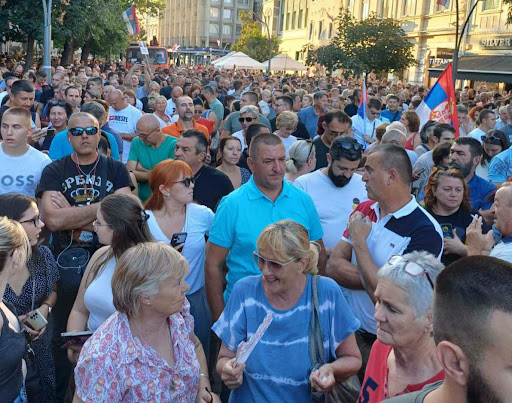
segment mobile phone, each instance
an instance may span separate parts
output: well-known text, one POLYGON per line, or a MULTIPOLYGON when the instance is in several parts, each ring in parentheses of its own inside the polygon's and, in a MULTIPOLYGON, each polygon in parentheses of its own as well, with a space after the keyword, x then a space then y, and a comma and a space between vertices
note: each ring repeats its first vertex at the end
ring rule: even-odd
POLYGON ((40 312, 39 310, 36 310, 33 312, 28 316, 24 319, 23 323, 32 329, 36 331, 38 331, 47 326, 48 322, 40 312))
POLYGON ((442 224, 441 226, 443 234, 443 238, 454 238, 453 233, 453 228, 452 224, 442 224))
POLYGON ((55 129, 51 128, 47 129, 46 135, 49 136, 54 136, 55 134, 55 129))
POLYGON ((185 243, 187 237, 187 233, 185 232, 181 233, 179 233, 173 234, 171 241, 171 246, 174 246, 172 247, 185 243))

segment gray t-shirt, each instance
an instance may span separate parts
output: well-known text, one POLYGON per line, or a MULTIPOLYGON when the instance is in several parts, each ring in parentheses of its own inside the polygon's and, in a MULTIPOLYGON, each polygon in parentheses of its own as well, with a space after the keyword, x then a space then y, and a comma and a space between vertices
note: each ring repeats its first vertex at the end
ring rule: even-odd
POLYGON ((396 396, 392 398, 386 400, 383 402, 392 403, 423 403, 425 398, 427 394, 438 388, 442 385, 443 381, 440 381, 435 383, 424 386, 421 391, 414 392, 403 395, 396 396))

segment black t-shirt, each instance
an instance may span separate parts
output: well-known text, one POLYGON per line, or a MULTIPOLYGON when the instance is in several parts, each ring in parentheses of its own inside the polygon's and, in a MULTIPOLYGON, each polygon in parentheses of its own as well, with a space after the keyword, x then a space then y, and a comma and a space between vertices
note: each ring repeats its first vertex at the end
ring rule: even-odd
POLYGON ((321 139, 321 137, 319 137, 312 141, 315 147, 316 157, 316 166, 315 170, 327 167, 328 163, 327 158, 327 156, 326 156, 329 151, 329 147, 327 147, 321 139))
POLYGON ((347 115, 351 117, 357 114, 357 112, 358 106, 353 103, 349 103, 351 104, 346 105, 344 109, 344 111, 347 115))
MULTIPOLYGON (((59 191, 64 195, 71 206, 83 206, 99 202, 102 179, 101 175, 103 159, 101 157, 95 169, 95 163, 88 165, 80 165, 81 173, 70 155, 45 166, 36 194, 39 199, 45 191, 59 191), (85 182, 84 172, 87 178, 85 182)), ((52 246, 55 256, 70 244, 71 234, 73 234, 73 241, 72 246, 90 247, 93 240, 93 233, 78 229, 73 231, 60 231, 52 233, 52 246)), ((120 162, 107 156, 107 179, 105 191, 105 195, 113 194, 118 189, 131 186, 130 176, 125 166, 120 162)))
POLYGON ((160 90, 160 95, 162 95, 166 97, 168 100, 171 96, 171 93, 173 88, 170 86, 166 86, 168 87, 162 87, 160 90))
POLYGON ((54 98, 55 94, 54 88, 48 85, 49 86, 46 86, 42 94, 41 95, 39 102, 43 104, 44 106, 50 100, 54 98))
POLYGON ((222 172, 208 165, 204 165, 195 175, 195 184, 193 192, 193 199, 199 204, 204 205, 215 211, 220 200, 234 190, 232 183, 228 176, 222 172))
MULTIPOLYGON (((442 229, 446 224, 451 225, 452 229, 456 229, 456 233, 459 238, 461 242, 465 244, 466 238, 466 229, 472 221, 473 219, 470 212, 461 208, 460 207, 458 211, 448 216, 442 216, 438 215, 431 210, 427 210, 440 225, 442 229)), ((450 264, 461 258, 462 256, 454 254, 443 254, 441 260, 441 261, 445 266, 450 264)), ((488 226, 484 222, 482 226, 482 230, 485 234, 489 230, 488 226)))

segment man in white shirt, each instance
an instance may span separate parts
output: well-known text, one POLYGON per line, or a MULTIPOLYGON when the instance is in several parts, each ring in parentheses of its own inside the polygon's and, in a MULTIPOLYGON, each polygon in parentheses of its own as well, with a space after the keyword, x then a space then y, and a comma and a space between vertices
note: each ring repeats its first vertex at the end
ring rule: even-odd
POLYGON ((350 214, 362 202, 368 200, 365 184, 361 176, 355 172, 359 165, 362 154, 362 147, 355 139, 345 136, 340 136, 333 141, 327 155, 328 166, 305 175, 300 176, 294 183, 296 187, 308 193, 312 198, 319 216, 324 235, 323 239, 328 255, 341 239, 346 228, 350 214))
POLYGON ((485 109, 480 112, 479 119, 480 125, 468 134, 468 136, 473 138, 477 140, 482 144, 482 136, 485 136, 488 131, 493 130, 496 124, 496 114, 491 110, 485 109))
POLYGON ((120 90, 114 89, 109 95, 109 102, 110 106, 109 111, 109 126, 120 134, 123 140, 123 148, 122 152, 123 158, 123 163, 127 162, 131 145, 131 142, 136 135, 136 126, 137 122, 142 115, 142 112, 133 106, 128 104, 124 98, 123 94, 120 90))
POLYGON ((3 140, 0 144, 0 194, 13 192, 20 193, 33 197, 40 180, 43 169, 51 163, 51 159, 45 154, 28 145, 28 138, 31 131, 31 114, 27 109, 19 107, 12 107, 4 112, 1 125, 1 133, 3 140))
POLYGON ((504 126, 508 124, 508 119, 509 121, 510 116, 508 112, 507 106, 501 106, 498 111, 499 117, 496 122, 495 127, 496 130, 501 130, 504 126))
POLYGON ((368 145, 376 141, 377 140, 376 133, 376 129, 383 121, 378 118, 381 112, 381 108, 382 106, 381 101, 375 98, 371 98, 367 103, 366 112, 366 117, 364 120, 361 116, 357 115, 352 116, 352 127, 354 134, 354 138, 366 149, 368 145))
POLYGON ((181 87, 177 86, 172 89, 171 94, 171 98, 167 100, 167 106, 165 112, 167 114, 170 116, 174 115, 176 111, 176 103, 178 99, 179 98, 183 95, 183 91, 181 87))

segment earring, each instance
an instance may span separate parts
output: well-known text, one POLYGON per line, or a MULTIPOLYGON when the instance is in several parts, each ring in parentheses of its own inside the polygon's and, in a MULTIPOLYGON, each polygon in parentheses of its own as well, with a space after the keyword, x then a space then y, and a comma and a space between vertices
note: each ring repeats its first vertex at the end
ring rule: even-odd
POLYGON ((170 194, 166 194, 164 195, 166 199, 170 199, 170 194))

